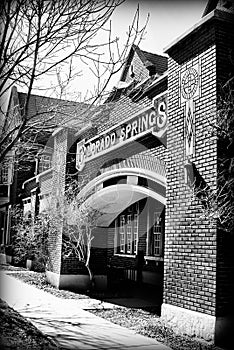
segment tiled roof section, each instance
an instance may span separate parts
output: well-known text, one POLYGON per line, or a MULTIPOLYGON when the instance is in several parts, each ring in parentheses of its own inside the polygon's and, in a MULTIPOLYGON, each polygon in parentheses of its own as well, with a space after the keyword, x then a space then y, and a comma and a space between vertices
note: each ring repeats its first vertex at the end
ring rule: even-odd
MULTIPOLYGON (((30 123, 43 122, 49 127, 55 127, 60 125, 73 126, 79 127, 81 119, 83 123, 82 112, 88 107, 83 103, 79 103, 77 102, 64 100, 48 97, 36 95, 31 95, 29 101, 28 118, 30 119, 30 123)), ((18 92, 21 113, 24 113, 24 109, 26 101, 26 93, 18 92)))
POLYGON ((155 66, 156 70, 156 74, 157 73, 160 75, 164 73, 167 70, 168 66, 168 61, 167 57, 160 55, 148 52, 140 49, 139 47, 135 46, 134 47, 134 48, 137 54, 138 54, 142 61, 145 65, 147 67, 151 65, 155 66))

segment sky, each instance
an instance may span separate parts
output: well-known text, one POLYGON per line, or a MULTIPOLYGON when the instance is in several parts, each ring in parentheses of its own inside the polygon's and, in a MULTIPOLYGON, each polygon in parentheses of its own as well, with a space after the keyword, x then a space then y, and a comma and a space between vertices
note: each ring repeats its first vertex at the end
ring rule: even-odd
POLYGON ((171 42, 191 27, 201 18, 206 6, 207 0, 138 0, 126 0, 119 8, 118 7, 112 17, 113 29, 117 32, 123 32, 123 28, 126 28, 136 10, 138 3, 140 10, 140 16, 141 24, 143 25, 148 13, 150 14, 149 22, 148 23, 145 36, 140 46, 144 50, 155 53, 162 53, 164 48, 171 42))
MULTIPOLYGON (((179 36, 192 27, 195 23, 201 19, 203 13, 208 0, 136 0, 127 0, 117 8, 111 18, 112 26, 112 31, 113 37, 118 36, 121 44, 123 44, 127 37, 126 33, 130 24, 132 21, 138 5, 139 3, 140 17, 140 27, 144 25, 148 14, 150 15, 148 23, 144 37, 139 46, 142 49, 154 53, 162 54, 165 48, 179 36)), ((69 88, 69 95, 65 97, 68 99, 82 100, 88 91, 93 91, 94 83, 94 79, 88 67, 82 69, 82 75, 77 77, 72 83, 69 88)), ((110 89, 119 81, 119 74, 112 78, 109 88, 110 89)), ((47 80, 47 84, 53 84, 53 80, 49 81, 47 80)))

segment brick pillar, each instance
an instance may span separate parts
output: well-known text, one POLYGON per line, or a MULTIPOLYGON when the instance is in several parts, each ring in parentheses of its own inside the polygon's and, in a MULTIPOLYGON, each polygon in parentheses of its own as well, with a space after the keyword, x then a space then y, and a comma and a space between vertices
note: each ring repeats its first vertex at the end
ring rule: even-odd
POLYGON ((49 282, 57 287, 61 286, 60 285, 61 261, 62 244, 63 222, 62 216, 63 215, 59 216, 60 210, 62 214, 62 207, 65 188, 66 163, 67 155, 67 143, 68 133, 67 129, 63 129, 54 134, 54 144, 53 167, 53 173, 51 195, 51 210, 57 214, 56 221, 56 228, 55 232, 51 232, 49 238, 49 254, 50 252, 47 274, 47 278, 49 282))
POLYGON ((168 80, 168 112, 169 124, 167 136, 168 155, 167 184, 167 197, 165 240, 164 273, 164 296, 162 308, 162 319, 180 333, 185 333, 206 339, 214 341, 217 316, 217 278, 218 274, 217 261, 218 247, 216 223, 210 221, 208 217, 204 217, 200 199, 193 195, 191 183, 196 179, 198 187, 205 187, 215 191, 217 180, 217 136, 209 132, 211 124, 216 122, 217 108, 217 63, 220 59, 217 55, 217 35, 219 26, 227 19, 224 12, 216 10, 204 18, 189 32, 170 46, 167 50, 169 57, 168 80))

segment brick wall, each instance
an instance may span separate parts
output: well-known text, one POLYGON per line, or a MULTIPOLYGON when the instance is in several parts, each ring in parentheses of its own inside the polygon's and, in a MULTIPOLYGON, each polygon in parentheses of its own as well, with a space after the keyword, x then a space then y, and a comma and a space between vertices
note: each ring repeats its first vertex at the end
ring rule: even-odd
POLYGON ((206 131, 210 122, 215 121, 216 95, 216 49, 214 45, 214 29, 209 23, 198 32, 185 40, 169 51, 168 90, 168 110, 169 126, 167 136, 167 145, 168 149, 167 160, 167 201, 165 237, 164 274, 164 303, 173 305, 208 314, 215 315, 216 300, 215 296, 216 284, 216 228, 211 226, 210 221, 203 217, 199 200, 191 199, 191 189, 185 184, 184 173, 184 115, 185 111, 180 96, 180 74, 183 67, 188 68, 199 63, 200 69, 200 95, 195 101, 195 153, 191 158, 201 176, 208 186, 215 189, 216 183, 216 161, 217 153, 215 136, 210 136, 208 141, 206 131))
POLYGON ((68 274, 72 275, 76 274, 83 275, 87 275, 88 273, 87 268, 83 265, 85 264, 80 263, 79 259, 75 256, 71 256, 67 257, 62 256, 61 261, 61 274, 68 274))
POLYGON ((140 101, 136 102, 132 102, 132 100, 127 96, 123 94, 119 100, 112 103, 110 103, 110 112, 108 120, 106 122, 99 125, 97 130, 97 134, 98 134, 119 123, 126 120, 128 118, 129 118, 140 111, 140 110, 150 106, 151 102, 149 98, 146 97, 140 101))
POLYGON ((190 158, 196 168, 197 173, 211 190, 216 190, 219 167, 219 161, 220 151, 217 147, 217 137, 211 131, 211 125, 215 125, 217 114, 217 101, 220 95, 220 88, 227 78, 231 76, 233 69, 229 59, 234 40, 230 21, 223 22, 223 14, 216 12, 215 17, 204 24, 173 47, 169 49, 168 94, 168 104, 169 126, 167 137, 168 143, 167 166, 167 198, 164 270, 164 303, 173 305, 216 316, 226 315, 229 307, 233 304, 231 296, 234 288, 233 277, 233 255, 230 248, 233 243, 233 236, 218 230, 215 222, 204 216, 204 212, 199 198, 191 198, 191 189, 185 184, 184 173, 184 107, 183 102, 180 98, 180 75, 183 69, 187 69, 197 64, 200 66, 200 95, 195 100, 195 154, 190 158))
POLYGON ((108 228, 100 227, 99 227, 92 231, 94 232, 93 233, 94 239, 93 238, 92 244, 90 260, 90 265, 93 271, 97 274, 103 274, 106 272, 107 264, 107 242, 108 228))

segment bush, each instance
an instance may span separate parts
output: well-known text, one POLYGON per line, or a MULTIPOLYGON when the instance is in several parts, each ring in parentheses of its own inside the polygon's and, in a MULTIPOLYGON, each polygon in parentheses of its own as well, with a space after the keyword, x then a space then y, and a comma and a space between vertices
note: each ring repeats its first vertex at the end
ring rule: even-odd
POLYGON ((14 258, 13 259, 13 263, 16 265, 25 266, 26 260, 28 259, 33 260, 33 268, 39 271, 44 271, 48 258, 48 219, 46 215, 40 214, 36 217, 28 216, 23 215, 23 211, 18 208, 14 208, 14 217, 13 234, 13 238, 12 245, 14 258))

